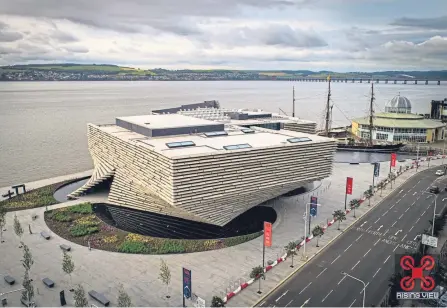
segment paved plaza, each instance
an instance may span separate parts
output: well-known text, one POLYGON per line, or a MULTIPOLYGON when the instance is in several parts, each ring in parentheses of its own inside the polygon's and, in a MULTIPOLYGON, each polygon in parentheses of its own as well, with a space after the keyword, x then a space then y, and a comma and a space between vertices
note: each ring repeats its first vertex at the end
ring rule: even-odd
MULTIPOLYGON (((207 305, 210 305, 212 296, 217 295, 223 297, 247 279, 252 268, 262 264, 262 237, 240 245, 219 250, 187 254, 165 255, 135 255, 94 250, 66 241, 50 231, 43 220, 45 208, 21 211, 16 213, 25 231, 23 240, 30 248, 34 257, 34 263, 31 273, 36 291, 36 303, 40 306, 59 306, 59 291, 66 290, 67 305, 74 305, 70 290, 70 279, 62 270, 62 253, 58 245, 67 244, 72 246, 72 254, 76 268, 72 277, 73 284, 82 284, 86 291, 95 290, 105 295, 111 302, 110 306, 115 306, 117 302, 118 286, 121 282, 135 306, 180 306, 182 302, 182 267, 192 270, 192 291, 206 300, 207 305), (166 300, 166 288, 158 278, 161 257, 167 262, 171 270, 170 300, 166 300), (53 289, 46 288, 40 280, 48 277, 56 283, 53 289), (38 234, 42 231, 48 231, 52 237, 47 241, 38 234), (34 234, 30 235, 28 231, 29 224, 34 234), (32 220, 33 214, 38 216, 36 220, 32 220)), ((335 164, 332 176, 322 181, 315 191, 293 197, 284 197, 270 203, 278 212, 278 219, 273 228, 273 246, 266 249, 266 260, 274 260, 284 254, 284 246, 292 240, 297 241, 304 235, 304 219, 305 205, 312 195, 318 197, 318 216, 312 223, 312 227, 331 218, 333 211, 344 207, 346 176, 354 177, 353 194, 348 199, 358 198, 372 183, 373 165, 369 164, 352 165, 348 164, 335 164)), ((18 248, 19 240, 14 233, 12 225, 14 213, 8 213, 6 231, 4 233, 5 243, 1 244, 2 260, 0 264, 0 274, 7 274, 16 278, 16 286, 9 286, 1 279, 0 286, 0 293, 12 290, 21 284, 24 271, 21 262, 22 250, 18 248)), ((292 271, 288 260, 269 271, 262 285, 263 294, 257 294, 258 283, 253 284, 229 301, 228 306, 251 306, 292 271)), ((331 226, 320 240, 320 248, 341 233, 331 226)), ((393 187, 397 187, 417 171, 413 169, 406 172, 397 179, 393 187)), ((10 306, 19 306, 20 293, 12 293, 7 296, 10 306)), ((318 250, 315 240, 307 244, 307 254, 312 257, 318 250)), ((69 206, 89 199, 88 195, 80 200, 71 201, 49 207, 54 208, 69 206)), ((366 200, 356 212, 358 218, 371 208, 366 200)), ((387 176, 390 162, 381 164, 380 179, 387 176)), ((27 184, 30 189, 51 183, 53 179, 27 184)), ((351 212, 341 226, 343 230, 355 221, 351 212)), ((377 195, 370 200, 372 206, 382 199, 377 195)), ((296 266, 303 263, 299 255, 295 260, 296 266)), ((432 166, 441 164, 441 159, 430 162, 432 166)), ((409 161, 396 164, 398 169, 400 165, 408 165, 409 161)), ((390 191, 389 186, 383 193, 385 197, 390 191)), ((67 178, 59 177, 56 182, 67 178)), ((100 304, 89 299, 90 303, 100 304)))

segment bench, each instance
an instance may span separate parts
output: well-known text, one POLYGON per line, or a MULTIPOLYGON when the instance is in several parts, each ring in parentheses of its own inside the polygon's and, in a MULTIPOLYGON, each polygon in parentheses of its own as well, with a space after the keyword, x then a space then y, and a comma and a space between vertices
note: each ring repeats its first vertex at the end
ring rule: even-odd
POLYGON ((8 275, 6 275, 5 277, 4 275, 4 279, 9 285, 13 285, 15 283, 15 279, 12 277, 8 275))
POLYGON ((92 290, 88 292, 88 293, 91 297, 105 306, 108 306, 110 302, 105 296, 100 293, 97 292, 93 290, 92 290))
POLYGON ((54 283, 51 279, 47 278, 43 278, 45 279, 42 279, 42 281, 47 287, 52 288, 54 287, 54 283))
POLYGON ((21 301, 22 305, 24 305, 26 307, 36 307, 35 303, 34 302, 30 302, 27 300, 22 298, 21 301))
POLYGON ((64 251, 71 251, 71 246, 65 244, 61 244, 63 245, 60 245, 60 248, 64 251))
POLYGON ((49 240, 50 238, 50 236, 47 232, 43 231, 40 233, 41 235, 44 239, 49 240))

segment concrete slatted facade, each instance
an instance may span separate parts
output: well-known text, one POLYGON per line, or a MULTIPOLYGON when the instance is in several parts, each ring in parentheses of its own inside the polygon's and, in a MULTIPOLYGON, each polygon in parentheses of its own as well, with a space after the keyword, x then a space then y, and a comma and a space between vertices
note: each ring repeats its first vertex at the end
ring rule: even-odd
MULTIPOLYGON (((241 131, 235 132, 234 126, 225 136, 208 137, 203 134, 195 134, 179 136, 167 136, 156 138, 148 137, 116 125, 107 125, 101 126, 88 124, 88 143, 95 167, 95 178, 69 196, 74 197, 81 195, 97 183, 113 176, 109 198, 110 203, 120 206, 222 226, 249 209, 263 202, 300 187, 307 183, 328 177, 331 173, 336 144, 334 140, 318 136, 287 130, 273 130, 257 127, 253 127, 254 133, 246 134, 241 131), (187 147, 169 148, 166 143, 192 141, 195 146, 187 147), (230 150, 224 148, 235 144, 250 144, 249 148, 230 150), (288 142, 289 138, 304 138, 305 141, 294 143, 288 142)), ((156 122, 153 117, 164 117, 168 115, 149 115, 147 122, 156 122)), ((159 123, 161 118, 155 118, 159 123)))

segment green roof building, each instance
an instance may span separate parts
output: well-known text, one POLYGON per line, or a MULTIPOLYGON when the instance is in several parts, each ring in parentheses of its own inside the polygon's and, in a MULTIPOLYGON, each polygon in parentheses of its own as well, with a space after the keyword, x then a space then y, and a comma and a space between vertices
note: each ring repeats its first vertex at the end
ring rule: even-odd
MULTIPOLYGON (((445 139, 445 125, 440 121, 425 118, 420 115, 411 113, 411 103, 408 98, 398 95, 391 100, 385 108, 385 112, 376 114, 373 120, 374 126, 372 132, 373 138, 376 142, 409 143, 419 142, 420 143, 429 143, 445 139)), ((365 139, 369 139, 369 117, 352 119, 352 133, 359 138, 365 139)))

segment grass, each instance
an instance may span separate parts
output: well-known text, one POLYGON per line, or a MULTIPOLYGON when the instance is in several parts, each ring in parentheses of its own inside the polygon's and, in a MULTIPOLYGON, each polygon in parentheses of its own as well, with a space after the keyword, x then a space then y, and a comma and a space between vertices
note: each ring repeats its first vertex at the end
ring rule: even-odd
POLYGON ((68 180, 45 186, 25 192, 27 193, 17 195, 9 199, 0 201, 0 206, 5 206, 7 211, 12 211, 28 209, 40 207, 47 206, 59 203, 53 196, 56 190, 65 185, 74 181, 75 180, 68 180))
POLYGON ((136 234, 121 230, 106 224, 95 215, 91 203, 83 203, 74 206, 52 210, 45 212, 45 220, 49 228, 54 232, 64 238, 76 243, 87 247, 89 242, 91 247, 103 250, 117 252, 137 254, 163 254, 186 253, 213 250, 237 245, 251 240, 261 235, 262 232, 219 240, 187 240, 158 238, 136 234))
POLYGON ((107 74, 115 73, 118 74, 146 75, 155 75, 155 73, 150 71, 144 70, 138 69, 140 68, 123 67, 115 65, 104 65, 102 64, 98 65, 94 64, 88 65, 66 64, 46 64, 44 65, 23 65, 11 66, 0 68, 2 71, 9 72, 19 71, 34 70, 42 70, 46 71, 50 70, 55 71, 76 72, 78 73, 83 72, 90 73, 101 72, 107 74))

